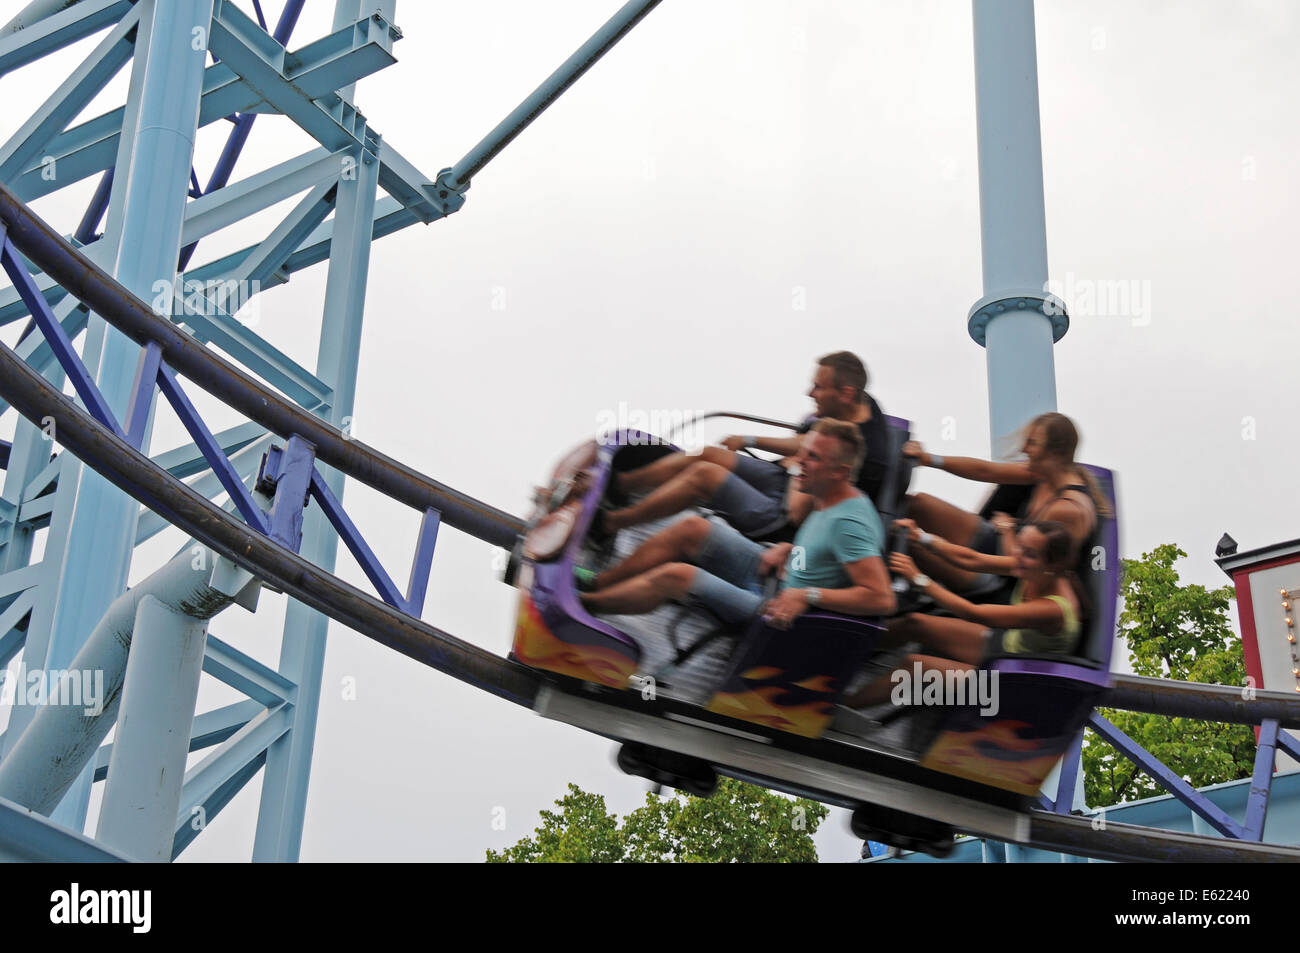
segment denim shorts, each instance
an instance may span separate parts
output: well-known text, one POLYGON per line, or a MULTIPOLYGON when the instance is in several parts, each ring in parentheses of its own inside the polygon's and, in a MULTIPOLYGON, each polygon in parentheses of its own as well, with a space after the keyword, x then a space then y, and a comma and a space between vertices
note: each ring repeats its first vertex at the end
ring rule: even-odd
POLYGON ((688 592, 696 600, 710 609, 727 623, 742 623, 756 614, 764 602, 759 566, 765 547, 746 538, 734 529, 723 524, 713 523, 709 533, 702 545, 695 560, 697 568, 688 592))
POLYGON ((970 543, 970 549, 989 555, 1002 555, 1002 541, 1001 534, 990 521, 981 519, 978 527, 970 543))
POLYGON ((737 453, 735 467, 707 504, 747 537, 761 537, 778 529, 786 522, 785 497, 789 476, 786 470, 778 464, 737 453))

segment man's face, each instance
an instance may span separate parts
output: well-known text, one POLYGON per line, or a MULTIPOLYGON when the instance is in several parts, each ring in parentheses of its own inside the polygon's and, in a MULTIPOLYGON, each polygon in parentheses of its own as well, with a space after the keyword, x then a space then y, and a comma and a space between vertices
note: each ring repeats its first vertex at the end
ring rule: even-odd
POLYGON ((815 412, 818 417, 844 418, 847 405, 843 394, 850 388, 837 388, 834 383, 834 370, 826 366, 817 366, 808 396, 814 400, 816 407, 815 412))
POLYGON ((796 478, 796 489, 817 497, 824 496, 848 470, 840 460, 841 446, 837 439, 821 433, 811 432, 806 435, 796 458, 796 462, 799 466, 799 474, 796 478))

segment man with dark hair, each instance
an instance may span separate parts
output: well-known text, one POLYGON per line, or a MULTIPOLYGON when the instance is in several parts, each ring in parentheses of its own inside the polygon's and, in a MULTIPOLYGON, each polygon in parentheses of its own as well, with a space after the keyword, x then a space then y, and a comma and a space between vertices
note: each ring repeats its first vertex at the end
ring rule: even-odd
POLYGON ((637 503, 599 513, 596 534, 607 533, 674 514, 694 505, 707 505, 751 539, 789 538, 812 505, 790 486, 789 466, 814 418, 833 418, 857 425, 867 450, 855 484, 874 501, 886 471, 889 442, 884 416, 875 400, 866 392, 867 372, 859 357, 843 350, 819 359, 808 396, 814 400, 816 414, 800 428, 796 437, 733 436, 697 454, 673 453, 641 468, 611 475, 610 498, 616 503, 626 500, 627 494, 651 491, 637 503), (746 447, 781 455, 781 461, 762 460, 738 452, 746 447))
POLYGON ((813 505, 793 541, 766 548, 724 525, 696 517, 684 518, 648 540, 622 563, 590 580, 592 590, 579 595, 589 611, 632 615, 651 611, 671 599, 691 598, 707 607, 727 623, 741 624, 761 610, 770 624, 784 629, 812 606, 853 615, 886 615, 896 608, 883 559, 884 531, 874 506, 852 482, 865 450, 857 427, 830 419, 818 421, 801 441, 794 481, 813 505), (778 595, 764 605, 761 593, 762 577, 777 572, 783 581, 778 595))

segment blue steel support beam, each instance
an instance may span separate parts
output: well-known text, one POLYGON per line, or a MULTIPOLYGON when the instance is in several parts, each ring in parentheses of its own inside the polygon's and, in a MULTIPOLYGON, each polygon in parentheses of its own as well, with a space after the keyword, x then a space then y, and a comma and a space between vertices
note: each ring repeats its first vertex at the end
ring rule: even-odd
POLYGON ((293 705, 283 703, 258 715, 187 773, 176 823, 176 833, 172 854, 173 860, 256 773, 267 757, 269 748, 285 740, 292 723, 293 705))
POLYGON ((330 151, 368 143, 364 120, 353 107, 328 101, 338 88, 393 64, 391 27, 365 19, 339 30, 292 55, 261 30, 255 22, 227 0, 215 0, 211 47, 214 54, 261 94, 265 106, 253 106, 254 111, 272 110, 288 117, 330 151), (297 61, 327 64, 305 73, 299 70, 297 61))
POLYGON ((323 148, 316 148, 277 164, 189 203, 186 208, 182 241, 193 242, 247 218, 303 191, 337 179, 348 152, 333 153, 323 148))
MULTIPOLYGON (((182 479, 208 471, 210 468, 202 452, 196 444, 191 443, 154 456, 153 461, 173 475, 182 479)), ((267 434, 266 428, 254 423, 243 423, 216 433, 214 437, 224 453, 231 456, 267 434)))
MULTIPOLYGON (((336 180, 316 186, 295 208, 240 265, 233 275, 234 280, 261 286, 267 282, 281 269, 288 258, 320 225, 332 210, 336 191, 336 180)), ((321 388, 329 389, 320 381, 321 388)))
MULTIPOLYGON (((240 480, 246 482, 256 471, 262 455, 274 436, 266 434, 244 447, 228 454, 230 462, 240 480)), ((151 510, 142 507, 139 516, 135 545, 138 546, 171 527, 171 523, 163 517, 151 510)), ((219 477, 209 469, 204 475, 188 484, 196 492, 208 499, 215 499, 224 492, 219 477)), ((232 501, 224 507, 233 512, 235 507, 232 501)))
MULTIPOLYGON (((42 296, 62 319, 68 316, 68 308, 77 306, 74 298, 70 301, 67 291, 52 278, 39 269, 24 255, 22 257, 42 296)), ((17 288, 7 287, 0 291, 0 327, 31 314, 17 288)), ((93 263, 101 267, 111 267, 113 250, 106 244, 97 241, 86 247, 79 247, 78 251, 93 263)), ((31 360, 30 352, 22 350, 28 345, 25 331, 17 351, 26 359, 31 360)), ((76 332, 69 332, 69 337, 76 337, 76 332)), ((74 238, 70 243, 76 247, 74 238)))
POLYGON ((263 473, 268 479, 274 498, 269 512, 270 536, 297 553, 301 547, 304 510, 315 472, 315 455, 313 445, 294 434, 282 449, 274 448, 268 453, 263 473))
POLYGON ((1163 787, 1225 837, 1241 839, 1245 833, 1243 827, 1217 806, 1148 752, 1140 745, 1095 711, 1089 718, 1088 725, 1108 743, 1148 774, 1163 787))
POLYGON ((135 379, 132 386, 132 393, 125 420, 125 440, 138 449, 142 447, 150 416, 154 389, 157 385, 161 361, 161 350, 157 342, 150 342, 141 351, 135 379))
POLYGON ((1294 760, 1300 763, 1300 743, 1298 743, 1294 736, 1286 733, 1279 733, 1276 738, 1277 745, 1294 760))
POLYGON ((287 701, 291 702, 295 699, 297 686, 280 674, 210 634, 203 666, 203 671, 243 693, 264 707, 273 707, 287 701))
MULTIPOLYGON (((0 522, 0 585, 10 572, 20 570, 28 565, 34 552, 36 526, 23 523, 16 518, 25 502, 45 492, 57 477, 59 463, 51 461, 52 446, 46 429, 36 422, 21 417, 16 427, 14 444, 0 491, 0 508, 14 516, 13 520, 0 522)), ((0 627, 0 640, 5 648, 0 653, 6 662, 27 643, 27 631, 19 632, 12 631, 19 620, 13 619, 4 627, 0 627)), ((62 373, 54 373, 50 383, 62 386, 62 373)), ((0 737, 0 759, 4 756, 6 742, 0 737)), ((35 342, 25 342, 20 352, 35 342)), ((5 736, 11 739, 15 736, 10 733, 5 736)))
POLYGON ((1279 731, 1278 721, 1269 719, 1262 723, 1257 743, 1257 750, 1244 827, 1243 839, 1261 841, 1265 824, 1275 766, 1275 756, 1279 731))
MULTIPOLYGON (((302 244, 284 261, 280 267, 262 282, 263 291, 288 281, 290 275, 329 259, 335 223, 331 220, 323 223, 304 239, 302 244)), ((387 196, 377 202, 371 240, 384 237, 419 221, 417 216, 395 199, 387 196)), ((251 246, 191 270, 185 276, 186 280, 206 280, 225 277, 237 273, 252 256, 257 253, 260 246, 251 246)))
POLYGON ((0 181, 10 181, 34 162, 42 167, 45 150, 51 139, 85 108, 130 58, 133 50, 133 37, 139 22, 139 9, 131 9, 96 48, 86 60, 70 74, 55 92, 0 149, 0 181))
MULTIPOLYGON (((111 270, 124 286, 148 301, 156 280, 173 278, 180 247, 179 240, 197 122, 199 96, 207 52, 193 47, 194 30, 208 27, 212 0, 142 0, 134 7, 140 19, 124 124, 119 123, 122 144, 108 216, 109 245, 117 254, 111 270)), ((73 501, 62 519, 57 508, 47 539, 47 564, 55 567, 33 612, 25 660, 30 667, 66 668, 84 641, 125 586, 135 539, 137 504, 98 474, 71 460, 60 473, 60 497, 73 501), (34 632, 38 653, 32 656, 34 632)), ((116 417, 125 413, 140 347, 96 318, 86 344, 86 365, 97 369, 97 385, 116 417)), ((92 775, 89 765, 53 817, 74 829, 83 828, 92 775)), ((31 720, 31 706, 16 706, 12 714, 21 731, 31 720)))
MULTIPOLYGON (((215 345, 302 406, 312 408, 329 401, 331 392, 327 385, 281 351, 268 343, 224 308, 225 302, 218 301, 216 295, 208 296, 186 295, 176 297, 176 320, 191 329, 193 336, 201 342, 215 345)), ((221 287, 233 287, 236 296, 241 293, 237 278, 221 283, 221 287)))
POLYGON ((27 305, 56 357, 64 369, 85 406, 95 418, 119 435, 124 435, 110 407, 77 353, 61 324, 55 317, 10 243, 6 238, 4 225, 0 222, 0 262, 27 305))
POLYGON ((384 601, 397 608, 405 609, 405 601, 395 584, 342 506, 318 471, 313 470, 311 482, 311 493, 349 550, 384 601))
MULTIPOLYGON (((286 114, 331 151, 376 147, 376 138, 355 108, 331 91, 392 64, 393 58, 377 37, 385 31, 371 28, 368 21, 350 25, 295 52, 287 53, 236 8, 226 5, 227 23, 214 26, 211 42, 224 60, 206 70, 203 78, 198 121, 200 127, 223 120, 234 113, 291 110, 286 114), (225 61, 227 57, 252 73, 241 77, 225 61), (336 103, 331 109, 315 101, 314 96, 336 103), (274 100, 267 102, 266 89, 274 100)), ((30 201, 112 166, 119 149, 120 133, 129 119, 123 107, 79 124, 52 138, 46 150, 60 170, 57 184, 42 176, 42 164, 31 165, 7 184, 23 201, 30 201)), ((422 176, 403 187, 425 205, 436 204, 426 192, 433 184, 422 176)), ((396 165, 385 175, 401 177, 396 165)))
POLYGON ((0 76, 28 64, 91 35, 116 22, 131 11, 133 0, 81 0, 76 5, 28 26, 21 30, 0 37, 0 76))
MULTIPOLYGON (((221 708, 195 715, 188 751, 193 752, 220 744, 233 735, 253 718, 262 713, 266 706, 249 698, 221 708)), ((94 765, 94 781, 99 782, 105 780, 112 753, 113 743, 105 743, 97 750, 94 765)))
POLYGON ((92 863, 127 862, 131 859, 119 852, 100 845, 90 838, 51 821, 11 801, 0 798, 0 862, 19 862, 92 863))
POLYGON ((264 535, 270 531, 266 518, 202 419, 181 388, 175 374, 164 364, 161 368, 158 384, 193 440, 200 447, 212 469, 246 521, 264 535))
POLYGON ((25 590, 17 595, 0 615, 0 670, 9 663, 22 649, 26 639, 26 633, 15 628, 31 610, 35 603, 35 594, 30 590, 25 590))
POLYGON ((440 514, 435 508, 428 508, 422 518, 410 575, 405 602, 406 612, 419 618, 422 614, 440 522, 440 514))
MULTIPOLYGON (((30 335, 16 349, 19 356, 35 369, 52 379, 56 375, 62 383, 63 372, 50 341, 43 335, 30 335)), ((87 326, 89 316, 87 311, 75 299, 66 296, 51 309, 62 329, 62 336, 71 341, 75 340, 87 326)), ((9 408, 9 403, 0 397, 0 414, 9 408)))
POLYGON ((1071 743, 1063 760, 1058 778, 1056 795, 1049 809, 1057 813, 1068 814, 1073 809, 1076 786, 1081 764, 1082 741, 1084 732, 1081 728, 1071 743))
MULTIPOLYGON (((72 127, 55 137, 49 144, 47 151, 57 164, 59 175, 57 183, 41 178, 39 166, 29 168, 7 185, 25 201, 31 201, 88 176, 113 168, 120 150, 122 129, 131 121, 125 107, 121 107, 72 127)), ((218 64, 207 69, 204 79, 199 126, 222 120, 232 112, 249 106, 259 98, 226 66, 218 64)))
MULTIPOLYGON (((293 729, 268 749, 253 857, 255 861, 296 861, 299 854, 315 732, 328 622, 327 617, 292 599, 286 612, 279 670, 299 685, 299 698, 292 714, 293 729)), ((357 155, 356 175, 339 181, 316 374, 333 387, 335 396, 327 420, 347 431, 353 414, 367 278, 379 176, 379 163, 372 155, 357 155)), ((305 519, 302 554, 318 566, 333 570, 338 540, 320 511, 314 508, 305 519)), ((318 465, 334 497, 341 500, 343 479, 339 471, 318 465)), ((336 7, 337 18, 345 7, 336 7)))
MULTIPOLYGON (((200 191, 200 195, 211 193, 224 187, 229 181, 235 165, 250 134, 256 115, 247 114, 238 116, 205 188, 200 191)), ((286 45, 301 12, 305 0, 287 0, 273 35, 274 40, 282 46, 286 45)), ((196 250, 197 243, 190 243, 183 248, 177 270, 184 271, 196 250)), ((256 5, 260 26, 266 28, 260 5, 256 5)))

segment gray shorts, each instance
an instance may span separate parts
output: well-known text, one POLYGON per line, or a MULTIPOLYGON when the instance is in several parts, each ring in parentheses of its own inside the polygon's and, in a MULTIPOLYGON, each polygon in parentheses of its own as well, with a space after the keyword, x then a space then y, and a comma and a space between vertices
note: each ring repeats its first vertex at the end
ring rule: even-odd
POLYGON ((710 532, 703 543, 695 560, 697 568, 688 591, 693 598, 710 609, 727 623, 740 623, 756 615, 764 602, 759 565, 765 547, 746 538, 729 526, 713 522, 710 532))
POLYGON ((714 494, 707 505, 748 537, 762 537, 780 528, 786 523, 785 496, 789 476, 787 470, 775 463, 759 459, 743 454, 737 454, 736 464, 732 472, 714 494))
POLYGON ((970 548, 988 555, 1002 555, 1002 542, 1001 535, 990 521, 981 519, 978 527, 970 543, 970 548))

